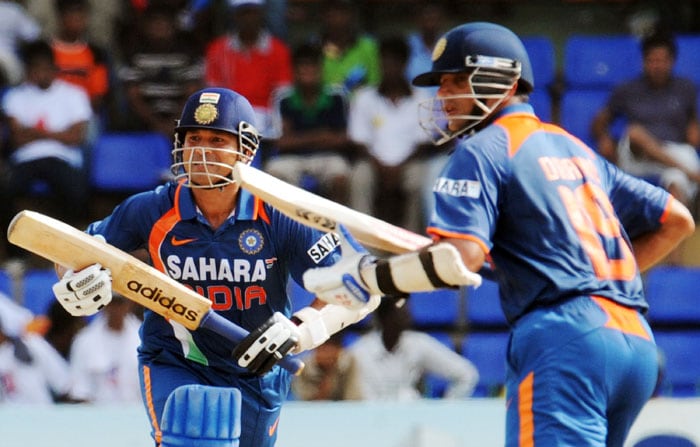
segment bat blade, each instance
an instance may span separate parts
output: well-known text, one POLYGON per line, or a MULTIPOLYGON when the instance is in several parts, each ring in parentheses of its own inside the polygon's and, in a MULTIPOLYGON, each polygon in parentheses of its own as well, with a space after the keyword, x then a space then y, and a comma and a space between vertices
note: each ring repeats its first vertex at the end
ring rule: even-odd
MULTIPOLYGON (((175 321, 192 330, 202 327, 210 329, 234 342, 239 342, 249 334, 246 330, 225 319, 211 310, 211 301, 135 257, 103 241, 58 220, 34 211, 23 210, 14 217, 8 228, 8 241, 53 262, 78 271, 97 262, 110 269, 112 276, 112 289, 129 299, 171 320, 175 321)), ((292 357, 286 357, 279 363, 293 373, 298 373, 304 365, 301 361, 292 357)))
POLYGON ((239 185, 291 218, 303 224, 325 231, 335 231, 339 224, 343 224, 358 241, 370 247, 393 253, 402 253, 418 249, 430 244, 431 240, 425 237, 317 195, 290 184, 248 165, 239 162, 234 166, 233 177, 239 185))

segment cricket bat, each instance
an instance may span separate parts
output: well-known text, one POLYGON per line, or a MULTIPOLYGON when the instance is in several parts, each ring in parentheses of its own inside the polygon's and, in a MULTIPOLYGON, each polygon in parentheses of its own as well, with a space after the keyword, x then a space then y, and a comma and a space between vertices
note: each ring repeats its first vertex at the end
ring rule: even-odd
POLYGON ((433 241, 425 237, 317 195, 283 181, 251 166, 239 162, 234 165, 233 177, 240 186, 298 222, 327 232, 336 231, 339 224, 343 224, 358 241, 370 247, 396 254, 412 251, 428 245, 433 241))
MULTIPOLYGON (((37 212, 25 210, 15 215, 8 228, 8 240, 12 243, 51 261, 74 270, 79 270, 95 263, 99 263, 110 270, 112 275, 112 289, 125 297, 169 319, 179 323, 191 330, 205 328, 214 331, 236 344, 248 335, 248 331, 214 312, 211 308, 211 301, 161 272, 131 255, 65 223, 37 212)), ((280 361, 280 365, 295 374, 299 374, 304 365, 298 358, 289 355, 280 361)))

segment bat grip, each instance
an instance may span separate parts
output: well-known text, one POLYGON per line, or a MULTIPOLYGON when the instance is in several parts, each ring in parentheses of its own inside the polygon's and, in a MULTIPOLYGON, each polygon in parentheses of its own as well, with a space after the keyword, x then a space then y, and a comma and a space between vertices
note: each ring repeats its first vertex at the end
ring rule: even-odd
MULTIPOLYGON (((233 342, 238 343, 244 339, 250 332, 210 310, 204 317, 200 323, 200 327, 211 330, 219 334, 233 342)), ((305 364, 299 359, 293 356, 288 355, 281 359, 279 364, 288 371, 296 375, 300 374, 305 364)))

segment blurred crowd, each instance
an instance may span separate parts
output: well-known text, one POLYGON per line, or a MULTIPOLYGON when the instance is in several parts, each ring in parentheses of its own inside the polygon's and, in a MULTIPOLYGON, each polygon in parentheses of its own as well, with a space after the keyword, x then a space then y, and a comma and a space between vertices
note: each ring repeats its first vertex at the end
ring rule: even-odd
MULTIPOLYGON (((281 179, 422 234, 432 205, 432 187, 450 151, 450 144, 434 147, 418 121, 417 106, 436 92, 411 86, 413 75, 429 70, 434 43, 451 24, 447 2, 411 2, 413 23, 405 29, 375 34, 364 28, 362 12, 352 0, 315 1, 314 25, 302 40, 289 38, 288 19, 292 11, 285 0, 0 0, 0 199, 3 203, 0 220, 4 230, 16 212, 38 195, 52 196, 44 211, 79 227, 88 221, 94 201, 88 171, 91 145, 102 132, 151 131, 170 138, 186 97, 203 86, 224 86, 245 95, 254 106, 264 141, 255 164, 281 179)), ((138 344, 139 311, 126 299, 117 299, 89 322, 63 315, 58 305, 45 316, 33 315, 8 297, 0 295, 0 402, 140 402, 134 352, 138 344)), ((353 349, 368 349, 358 358, 379 363, 363 367, 365 371, 397 372, 396 377, 360 377, 354 370, 363 368, 338 337, 319 349, 295 387, 297 397, 307 399, 415 398, 420 395, 420 379, 424 373, 443 373, 454 384, 453 397, 469 396, 479 375, 468 361, 431 339, 411 342, 425 347, 426 359, 401 351, 400 330, 392 336, 373 335, 353 349)), ((27 255, 3 240, 0 262, 5 267, 27 255)))

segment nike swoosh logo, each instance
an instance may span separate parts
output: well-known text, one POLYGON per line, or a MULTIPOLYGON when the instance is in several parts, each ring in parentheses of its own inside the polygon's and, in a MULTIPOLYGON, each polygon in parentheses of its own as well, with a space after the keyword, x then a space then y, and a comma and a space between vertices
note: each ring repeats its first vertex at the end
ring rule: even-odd
POLYGON ((271 437, 275 434, 279 421, 280 416, 278 414, 278 416, 274 423, 269 427, 268 432, 269 436, 271 437))
POLYGON ((179 246, 187 244, 197 240, 196 238, 179 239, 175 236, 174 235, 171 239, 171 244, 174 246, 179 246))

